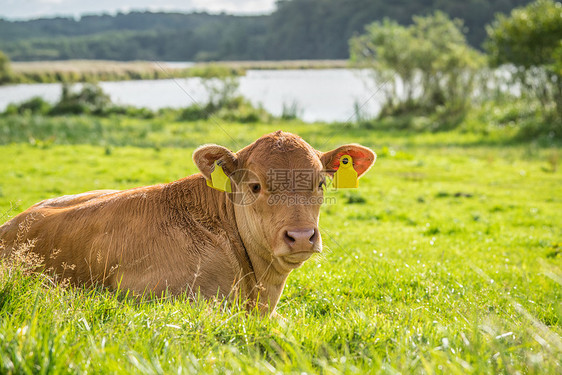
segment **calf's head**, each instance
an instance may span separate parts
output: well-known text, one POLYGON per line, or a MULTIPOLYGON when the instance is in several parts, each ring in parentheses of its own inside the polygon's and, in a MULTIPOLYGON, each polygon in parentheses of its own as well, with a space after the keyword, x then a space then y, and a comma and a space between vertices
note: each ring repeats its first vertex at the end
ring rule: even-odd
POLYGON ((339 165, 341 156, 350 155, 353 160, 353 167, 359 176, 365 173, 374 163, 376 156, 370 149, 356 144, 349 144, 327 152, 321 152, 316 150, 302 139, 294 134, 279 131, 264 136, 236 153, 217 145, 204 145, 197 149, 192 157, 202 173, 209 182, 217 161, 231 181, 232 193, 226 193, 234 205, 237 225, 242 239, 246 247, 278 261, 278 266, 287 271, 298 267, 314 253, 322 250, 322 242, 318 226, 320 205, 322 204, 327 174, 333 176, 339 165))

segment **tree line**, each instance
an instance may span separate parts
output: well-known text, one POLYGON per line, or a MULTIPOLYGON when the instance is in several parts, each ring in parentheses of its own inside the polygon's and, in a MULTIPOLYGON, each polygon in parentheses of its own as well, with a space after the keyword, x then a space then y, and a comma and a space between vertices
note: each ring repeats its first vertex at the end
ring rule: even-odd
POLYGON ((83 59, 193 61, 308 59, 347 59, 349 55, 348 40, 355 35, 363 32, 366 25, 374 21, 389 18, 404 26, 411 24, 413 15, 427 15, 439 10, 451 17, 463 19, 467 42, 479 50, 486 36, 485 25, 491 22, 496 13, 509 13, 513 8, 531 2, 527 0, 405 0, 389 2, 382 0, 279 0, 275 11, 271 15, 253 16, 236 16, 224 14, 192 13, 162 13, 138 12, 81 16, 79 20, 62 17, 21 21, 0 20, 0 48, 14 61, 37 60, 83 59))

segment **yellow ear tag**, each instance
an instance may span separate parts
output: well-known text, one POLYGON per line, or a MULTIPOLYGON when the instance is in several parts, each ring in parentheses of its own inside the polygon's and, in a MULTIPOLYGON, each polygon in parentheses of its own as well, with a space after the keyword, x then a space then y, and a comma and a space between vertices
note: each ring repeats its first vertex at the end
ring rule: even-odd
POLYGON ((229 177, 225 173, 222 167, 216 160, 214 164, 214 169, 211 175, 211 182, 207 181, 207 185, 221 191, 231 192, 231 186, 229 177))
POLYGON ((340 159, 340 165, 338 169, 334 175, 334 186, 337 188, 358 188, 358 177, 356 172, 353 167, 353 162, 352 158, 348 155, 343 155, 340 159))

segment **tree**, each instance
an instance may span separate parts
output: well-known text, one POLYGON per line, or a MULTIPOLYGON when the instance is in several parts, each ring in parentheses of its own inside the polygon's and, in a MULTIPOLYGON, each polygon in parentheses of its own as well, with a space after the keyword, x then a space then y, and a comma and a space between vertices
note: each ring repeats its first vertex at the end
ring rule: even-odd
POLYGON ((402 26, 388 19, 368 25, 365 34, 354 37, 350 40, 350 54, 353 62, 372 69, 376 84, 383 87, 386 101, 380 115, 416 111, 431 113, 442 107, 448 112, 464 111, 469 104, 473 90, 474 76, 482 61, 479 53, 467 45, 462 29, 462 21, 449 19, 447 15, 441 12, 436 12, 428 17, 413 17, 413 24, 409 26, 402 26))
POLYGON ((524 94, 535 97, 539 100, 545 111, 555 114, 559 120, 562 119, 562 3, 551 0, 539 0, 525 7, 514 9, 509 16, 497 15, 493 23, 487 27, 488 39, 484 45, 490 56, 490 64, 495 67, 504 64, 513 64, 517 70, 512 79, 521 85, 524 94))

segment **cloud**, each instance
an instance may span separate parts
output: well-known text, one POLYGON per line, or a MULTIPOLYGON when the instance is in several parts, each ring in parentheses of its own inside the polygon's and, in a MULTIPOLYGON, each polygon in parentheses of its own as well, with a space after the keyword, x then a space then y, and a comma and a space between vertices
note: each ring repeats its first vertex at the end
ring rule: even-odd
POLYGON ((38 0, 36 1, 40 3, 51 4, 59 4, 64 2, 66 0, 38 0))
POLYGON ((205 10, 212 12, 219 12, 224 11, 228 13, 268 13, 274 10, 275 6, 275 0, 193 0, 191 2, 196 9, 205 10))
POLYGON ((60 15, 77 17, 85 13, 115 13, 119 11, 138 10, 165 11, 180 11, 187 12, 196 10, 216 13, 221 12, 244 14, 268 13, 273 11, 275 7, 275 0, 165 0, 156 2, 152 0, 98 0, 94 1, 88 0, 29 0, 25 1, 11 0, 0 0, 0 17, 13 19, 49 17, 60 15))

